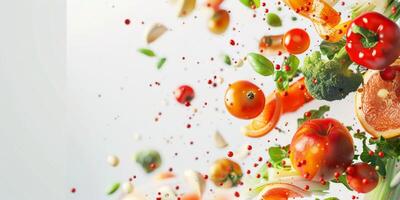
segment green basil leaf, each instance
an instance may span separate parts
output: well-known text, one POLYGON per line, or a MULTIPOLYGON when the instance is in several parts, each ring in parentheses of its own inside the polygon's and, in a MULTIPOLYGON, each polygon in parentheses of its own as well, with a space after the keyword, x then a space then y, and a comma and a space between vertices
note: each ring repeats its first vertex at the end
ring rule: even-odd
POLYGON ((289 78, 291 78, 296 75, 297 72, 300 64, 300 61, 297 56, 293 55, 291 55, 286 59, 285 60, 283 64, 283 67, 288 66, 290 67, 290 70, 286 72, 289 78))
POLYGON ((273 13, 267 13, 266 16, 266 21, 268 24, 269 25, 273 27, 278 27, 282 26, 282 22, 280 17, 277 14, 273 13))
POLYGON ((259 8, 260 6, 260 0, 240 0, 241 3, 249 8, 254 8, 252 7, 259 8))
POLYGON ((274 80, 276 84, 277 89, 280 91, 286 91, 289 87, 289 77, 288 77, 286 72, 279 70, 280 71, 275 71, 275 76, 274 80))
POLYGON ((223 60, 224 58, 224 63, 228 65, 231 65, 232 64, 231 59, 229 55, 224 55, 223 60))
POLYGON ((161 69, 165 63, 166 62, 166 58, 164 57, 160 59, 157 64, 157 69, 161 69))
POLYGON ((107 193, 107 195, 111 195, 116 192, 119 188, 120 187, 120 183, 116 183, 112 185, 109 189, 107 193))
POLYGON ((326 105, 320 106, 318 110, 310 110, 311 116, 307 117, 305 116, 302 118, 298 119, 298 127, 299 127, 305 122, 312 119, 318 119, 323 118, 323 115, 330 110, 330 107, 326 105))
POLYGON ((149 57, 154 57, 157 55, 154 53, 155 52, 151 50, 146 48, 142 48, 138 49, 139 52, 149 57))
POLYGON ((261 75, 265 76, 269 76, 273 74, 274 72, 274 67, 273 63, 262 55, 261 54, 253 53, 249 53, 247 56, 247 58, 250 64, 255 71, 261 75))
POLYGON ((270 161, 276 169, 277 168, 281 168, 282 162, 282 160, 289 157, 288 153, 289 145, 288 145, 284 147, 271 147, 268 149, 268 153, 270 157, 270 161))

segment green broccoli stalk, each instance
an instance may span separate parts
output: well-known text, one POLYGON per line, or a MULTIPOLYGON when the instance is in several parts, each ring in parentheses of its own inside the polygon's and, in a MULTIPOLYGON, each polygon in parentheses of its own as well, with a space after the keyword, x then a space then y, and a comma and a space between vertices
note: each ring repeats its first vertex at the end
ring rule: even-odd
POLYGON ((344 98, 351 92, 355 91, 359 87, 363 80, 361 73, 355 73, 348 68, 352 63, 344 47, 330 60, 323 60, 319 51, 314 52, 309 56, 305 58, 303 66, 301 70, 305 78, 305 84, 308 90, 313 97, 317 99, 330 101, 339 100, 344 98))

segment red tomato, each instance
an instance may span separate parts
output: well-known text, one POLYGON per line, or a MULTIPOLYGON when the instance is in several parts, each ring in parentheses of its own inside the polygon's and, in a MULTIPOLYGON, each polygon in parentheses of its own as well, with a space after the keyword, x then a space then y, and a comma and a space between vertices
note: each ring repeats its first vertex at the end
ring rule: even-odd
POLYGON ((238 81, 230 85, 225 94, 225 105, 228 111, 234 116, 238 118, 245 119, 251 119, 257 117, 263 110, 265 103, 265 98, 264 94, 260 88, 252 83, 251 82, 242 80, 243 81, 238 81))
POLYGON ((367 193, 371 191, 377 186, 379 179, 378 175, 374 167, 366 163, 359 163, 349 166, 346 171, 347 175, 347 181, 350 187, 356 191, 360 193, 367 193))
POLYGON ((307 32, 301 29, 297 28, 293 29, 292 29, 285 33, 283 40, 283 44, 287 51, 292 54, 300 54, 304 52, 309 48, 310 44, 310 38, 307 32))
POLYGON ((187 85, 183 85, 179 87, 174 91, 174 93, 175 97, 178 102, 182 104, 190 103, 190 102, 194 97, 194 92, 193 88, 187 85))

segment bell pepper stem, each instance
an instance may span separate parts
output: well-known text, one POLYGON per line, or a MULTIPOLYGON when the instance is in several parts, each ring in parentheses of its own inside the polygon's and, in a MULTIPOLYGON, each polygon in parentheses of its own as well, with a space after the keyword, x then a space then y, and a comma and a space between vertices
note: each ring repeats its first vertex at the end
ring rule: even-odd
POLYGON ((376 45, 378 38, 377 34, 369 30, 359 26, 355 25, 354 25, 352 29, 353 32, 358 34, 362 35, 362 41, 365 48, 370 48, 376 45))

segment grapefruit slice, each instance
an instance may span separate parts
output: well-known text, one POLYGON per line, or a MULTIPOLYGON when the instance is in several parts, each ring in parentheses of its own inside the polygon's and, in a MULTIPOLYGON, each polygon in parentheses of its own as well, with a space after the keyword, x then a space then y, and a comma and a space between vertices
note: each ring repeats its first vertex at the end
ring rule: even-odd
POLYGON ((271 93, 266 99, 266 103, 264 109, 260 115, 252 120, 247 126, 242 127, 242 133, 249 137, 253 137, 255 138, 264 136, 274 128, 279 120, 280 117, 282 112, 282 106, 281 97, 279 93, 275 92, 271 93))
POLYGON ((361 124, 368 133, 375 137, 393 138, 394 137, 400 136, 400 73, 398 73, 393 81, 386 81, 381 78, 379 72, 370 70, 364 75, 364 84, 363 88, 356 92, 355 106, 356 114, 361 124))
POLYGON ((308 196, 310 196, 311 193, 296 186, 291 184, 283 183, 273 183, 266 185, 262 191, 255 199, 256 200, 287 200, 290 198, 302 198, 308 196))

